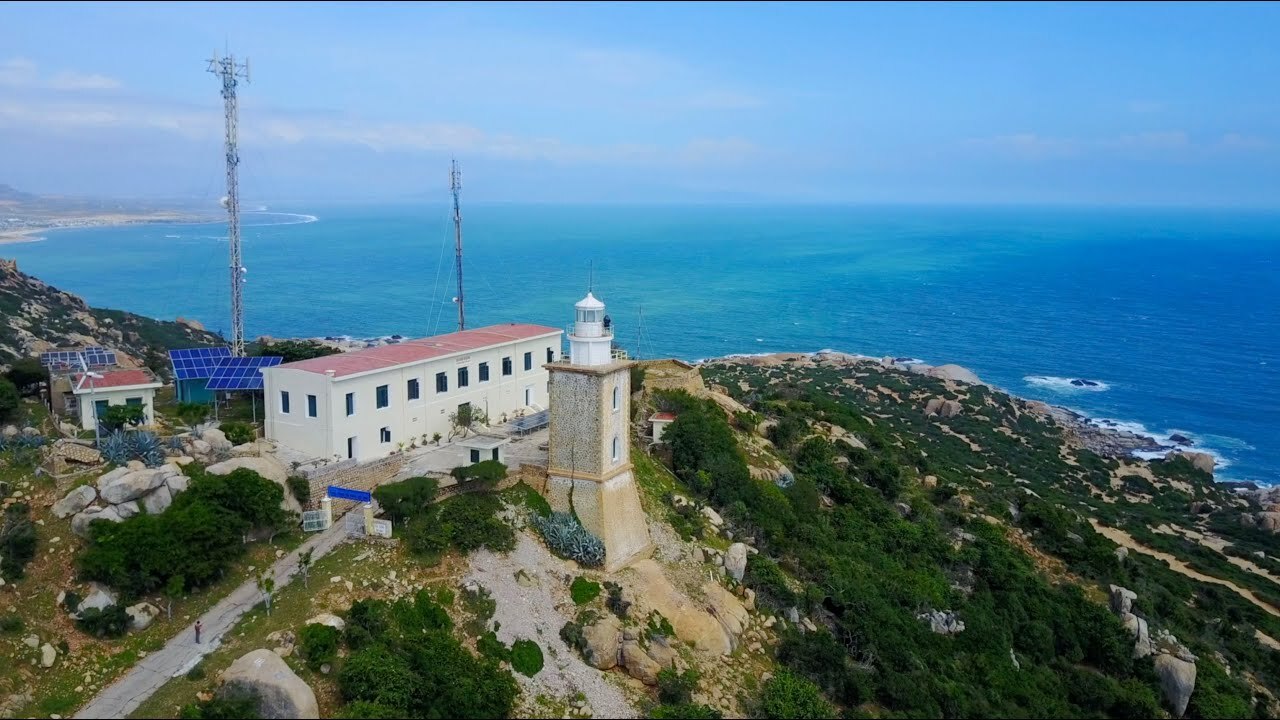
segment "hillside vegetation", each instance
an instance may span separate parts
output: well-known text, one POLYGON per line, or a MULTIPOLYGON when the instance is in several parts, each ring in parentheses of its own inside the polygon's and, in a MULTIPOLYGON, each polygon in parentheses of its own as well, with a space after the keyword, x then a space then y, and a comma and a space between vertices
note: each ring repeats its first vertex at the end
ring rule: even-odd
POLYGON ((124 361, 147 366, 163 374, 168 374, 168 364, 163 352, 169 348, 205 346, 225 343, 218 335, 204 330, 195 324, 156 320, 123 311, 91 308, 81 298, 58 289, 19 271, 16 261, 0 261, 0 365, 53 348, 92 345, 107 346, 128 356, 124 361))
MULTIPOLYGON (((932 717, 1151 717, 1168 713, 1199 717, 1274 717, 1280 665, 1273 638, 1280 637, 1280 589, 1272 579, 1234 563, 1247 553, 1257 569, 1275 568, 1272 536, 1238 522, 1250 502, 1213 483, 1212 477, 1182 458, 1152 463, 1104 458, 1078 446, 1067 432, 1026 403, 980 385, 963 384, 839 356, 825 361, 802 357, 774 364, 734 358, 703 365, 700 373, 714 393, 686 381, 650 391, 649 405, 678 413, 657 452, 689 490, 718 510, 736 537, 761 550, 748 563, 745 580, 762 605, 797 609, 822 622, 820 632, 786 634, 776 652, 780 666, 812 682, 849 715, 932 717), (1165 551, 1207 578, 1199 582, 1150 555, 1165 551), (1123 550, 1110 537, 1126 537, 1135 551, 1123 550)), ((759 713, 772 716, 765 696, 759 713)))

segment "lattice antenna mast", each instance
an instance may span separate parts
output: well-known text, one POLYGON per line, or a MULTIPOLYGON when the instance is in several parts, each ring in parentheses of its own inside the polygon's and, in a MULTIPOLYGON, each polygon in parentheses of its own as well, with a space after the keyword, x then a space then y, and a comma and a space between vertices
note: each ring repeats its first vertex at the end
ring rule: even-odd
POLYGON ((461 172, 456 159, 451 159, 450 181, 453 203, 453 218, 455 226, 455 246, 457 286, 458 330, 465 330, 465 306, 463 276, 463 255, 462 220, 460 212, 459 195, 461 187, 461 172))
POLYGON ((208 65, 208 71, 220 77, 222 81, 222 96, 224 100, 225 130, 225 148, 227 195, 225 201, 228 213, 229 267, 232 325, 231 349, 233 356, 243 357, 245 353, 245 343, 243 323, 243 286, 245 269, 242 260, 238 189, 238 168, 239 160, 237 142, 238 111, 236 89, 240 78, 249 83, 249 61, 238 64, 232 55, 220 58, 216 51, 208 65))

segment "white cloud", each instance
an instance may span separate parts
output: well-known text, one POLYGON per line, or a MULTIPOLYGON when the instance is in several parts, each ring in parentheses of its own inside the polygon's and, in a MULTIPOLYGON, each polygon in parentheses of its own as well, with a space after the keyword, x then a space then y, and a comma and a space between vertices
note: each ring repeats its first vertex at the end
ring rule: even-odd
POLYGON ((1265 138, 1237 133, 1226 133, 1218 142, 1218 146, 1224 150, 1255 151, 1269 150, 1275 145, 1265 138))
POLYGON ((89 90, 107 90, 119 88, 121 84, 117 79, 99 74, 86 74, 68 71, 61 71, 49 76, 43 75, 35 62, 25 58, 12 58, 0 63, 0 87, 43 89, 66 91, 89 90))

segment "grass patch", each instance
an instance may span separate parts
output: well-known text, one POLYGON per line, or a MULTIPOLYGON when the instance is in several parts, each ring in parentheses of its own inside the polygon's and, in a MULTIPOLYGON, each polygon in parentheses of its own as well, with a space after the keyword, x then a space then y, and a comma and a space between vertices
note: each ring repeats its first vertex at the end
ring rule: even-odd
POLYGON ((544 497, 530 486, 523 482, 520 482, 501 492, 500 497, 509 504, 516 505, 523 505, 541 517, 549 517, 552 512, 552 508, 544 497))
POLYGON ((581 576, 575 578, 570 587, 572 599, 576 605, 584 605, 591 602, 599 596, 601 591, 601 587, 598 583, 588 580, 581 576))

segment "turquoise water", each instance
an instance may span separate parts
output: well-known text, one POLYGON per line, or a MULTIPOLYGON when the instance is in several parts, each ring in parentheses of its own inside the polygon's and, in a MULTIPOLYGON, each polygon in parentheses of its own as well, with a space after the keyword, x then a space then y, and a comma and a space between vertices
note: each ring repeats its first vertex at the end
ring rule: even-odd
MULTIPOLYGON (((522 320, 561 327, 571 320, 570 307, 585 291, 592 262, 597 293, 608 304, 622 344, 635 353, 696 359, 727 354, 825 349, 959 363, 1012 393, 1060 404, 1161 436, 1182 431, 1227 464, 1220 477, 1280 482, 1280 215, 1231 211, 1052 209, 761 207, 594 207, 478 205, 465 208, 468 325, 522 320), (1069 385, 1072 377, 1100 383, 1087 391, 1069 385)), ((429 334, 453 329, 452 229, 445 208, 293 208, 319 218, 281 213, 251 214, 245 229, 246 329, 253 336, 429 334)), ((0 255, 16 257, 22 269, 100 306, 117 307, 160 318, 194 317, 216 331, 228 329, 225 226, 173 225, 58 231, 41 242, 3 246, 0 255)))

